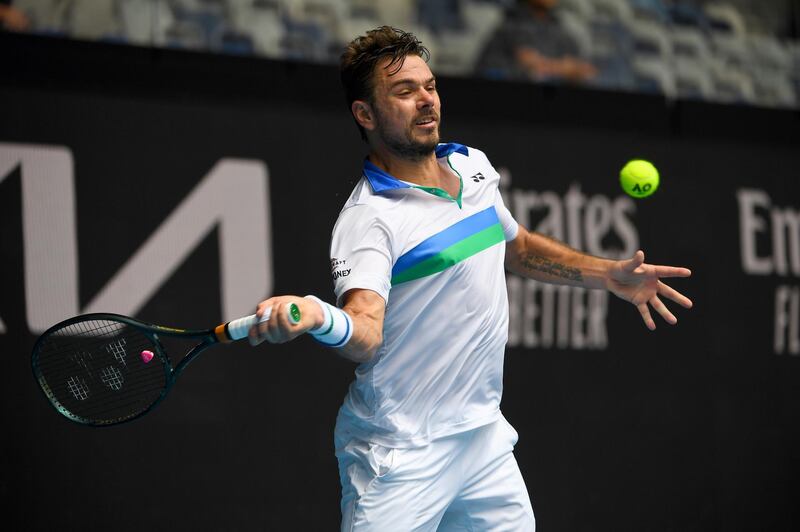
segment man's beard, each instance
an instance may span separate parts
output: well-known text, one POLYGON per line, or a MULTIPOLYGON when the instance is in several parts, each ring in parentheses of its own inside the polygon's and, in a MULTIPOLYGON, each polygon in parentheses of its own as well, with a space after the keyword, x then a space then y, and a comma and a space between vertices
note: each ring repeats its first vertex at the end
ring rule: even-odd
POLYGON ((421 141, 415 139, 413 133, 413 127, 420 118, 415 118, 414 122, 410 128, 406 129, 404 136, 391 134, 384 129, 383 125, 383 120, 379 118, 377 130, 378 135, 390 150, 402 158, 416 161, 424 159, 433 153, 439 142, 439 127, 438 116, 434 115, 425 115, 428 116, 434 116, 437 120, 437 124, 436 128, 425 140, 421 141))

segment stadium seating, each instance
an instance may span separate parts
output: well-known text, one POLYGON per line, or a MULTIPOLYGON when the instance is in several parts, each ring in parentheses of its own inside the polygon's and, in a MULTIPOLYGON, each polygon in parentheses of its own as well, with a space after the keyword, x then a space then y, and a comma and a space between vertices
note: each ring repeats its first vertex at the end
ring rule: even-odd
MULTIPOLYGON (((487 41, 504 20, 505 12, 516 0, 71 0, 69 10, 60 0, 17 0, 13 3, 29 15, 35 33, 65 35, 85 39, 105 39, 137 45, 166 46, 223 53, 254 54, 272 58, 335 64, 343 45, 355 36, 384 23, 411 30, 420 37, 432 53, 432 67, 439 73, 460 76, 478 75, 474 67, 487 41)), ((599 74, 587 83, 602 89, 647 91, 674 97, 786 107, 800 106, 800 44, 764 32, 765 26, 743 0, 734 3, 719 1, 701 3, 688 0, 562 0, 557 5, 561 27, 577 46, 579 57, 594 64, 599 74)), ((491 75, 491 68, 483 68, 481 75, 491 75)))
POLYGON ((626 21, 633 18, 633 11, 629 3, 625 0, 593 0, 593 17, 599 19, 617 20, 626 21))
POLYGON ((283 24, 281 12, 277 3, 260 3, 256 4, 248 0, 235 0, 230 3, 229 18, 232 28, 251 37, 256 53, 269 57, 280 57, 282 52, 281 45, 286 31, 283 24))
POLYGON ((614 89, 635 89, 633 72, 631 68, 631 61, 633 54, 633 40, 623 23, 612 21, 596 21, 589 24, 591 39, 591 53, 588 59, 599 69, 599 76, 592 82, 596 87, 614 89))
POLYGON ((632 64, 632 67, 637 89, 642 92, 649 92, 662 94, 668 98, 675 98, 677 94, 677 90, 675 78, 673 71, 669 64, 662 59, 649 57, 651 58, 635 58, 632 64))
POLYGON ((672 43, 672 60, 678 97, 690 99, 698 99, 715 100, 714 82, 709 70, 708 65, 712 56, 707 40, 702 32, 694 28, 688 27, 675 27, 669 32, 672 43))
POLYGON ((716 100, 716 95, 714 81, 706 66, 701 63, 690 60, 680 57, 675 57, 673 61, 673 69, 675 81, 675 89, 678 97, 685 99, 704 100, 716 100))
POLYGON ((704 7, 704 12, 709 26, 712 31, 717 31, 725 33, 732 33, 736 35, 743 36, 747 33, 745 27, 745 20, 741 13, 733 6, 722 3, 717 4, 709 4, 704 7))

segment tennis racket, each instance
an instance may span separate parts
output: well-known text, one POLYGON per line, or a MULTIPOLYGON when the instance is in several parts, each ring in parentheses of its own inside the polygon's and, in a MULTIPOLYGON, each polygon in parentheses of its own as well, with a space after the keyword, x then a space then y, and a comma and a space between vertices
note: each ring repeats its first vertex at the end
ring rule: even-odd
MULTIPOLYGON (((74 317, 53 326, 40 336, 34 346, 31 360, 34 377, 50 403, 61 414, 71 421, 90 426, 107 426, 134 420, 149 412, 164 399, 182 371, 205 349, 219 343, 229 343, 246 337, 250 328, 258 322, 256 314, 228 322, 208 330, 185 330, 150 324, 117 314, 96 313, 74 317), (168 336, 199 340, 183 357, 174 368, 159 338, 168 336)), ((300 309, 292 303, 287 309, 290 321, 297 324, 300 320, 300 309)), ((271 308, 261 317, 262 322, 270 318, 271 308)))

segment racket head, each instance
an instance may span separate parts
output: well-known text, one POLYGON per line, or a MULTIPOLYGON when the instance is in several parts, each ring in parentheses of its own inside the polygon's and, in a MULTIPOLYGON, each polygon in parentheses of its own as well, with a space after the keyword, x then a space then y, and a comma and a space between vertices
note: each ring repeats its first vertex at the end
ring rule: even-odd
POLYGON ((113 314, 90 314, 69 319, 53 326, 40 336, 33 348, 31 360, 34 377, 51 405, 61 414, 72 421, 89 426, 108 426, 133 420, 147 413, 163 399, 172 383, 172 366, 156 334, 147 329, 147 325, 127 317, 113 314))

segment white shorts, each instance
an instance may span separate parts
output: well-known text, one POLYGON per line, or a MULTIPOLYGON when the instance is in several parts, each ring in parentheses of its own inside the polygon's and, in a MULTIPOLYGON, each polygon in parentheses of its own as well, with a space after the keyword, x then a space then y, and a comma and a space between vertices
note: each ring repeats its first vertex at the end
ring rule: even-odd
POLYGON ((422 448, 394 449, 358 440, 336 443, 342 489, 342 517, 341 530, 345 532, 358 531, 397 532, 449 530, 531 532, 535 530, 535 521, 527 489, 512 452, 518 437, 512 426, 502 416, 495 422, 476 429, 436 440, 422 448))

